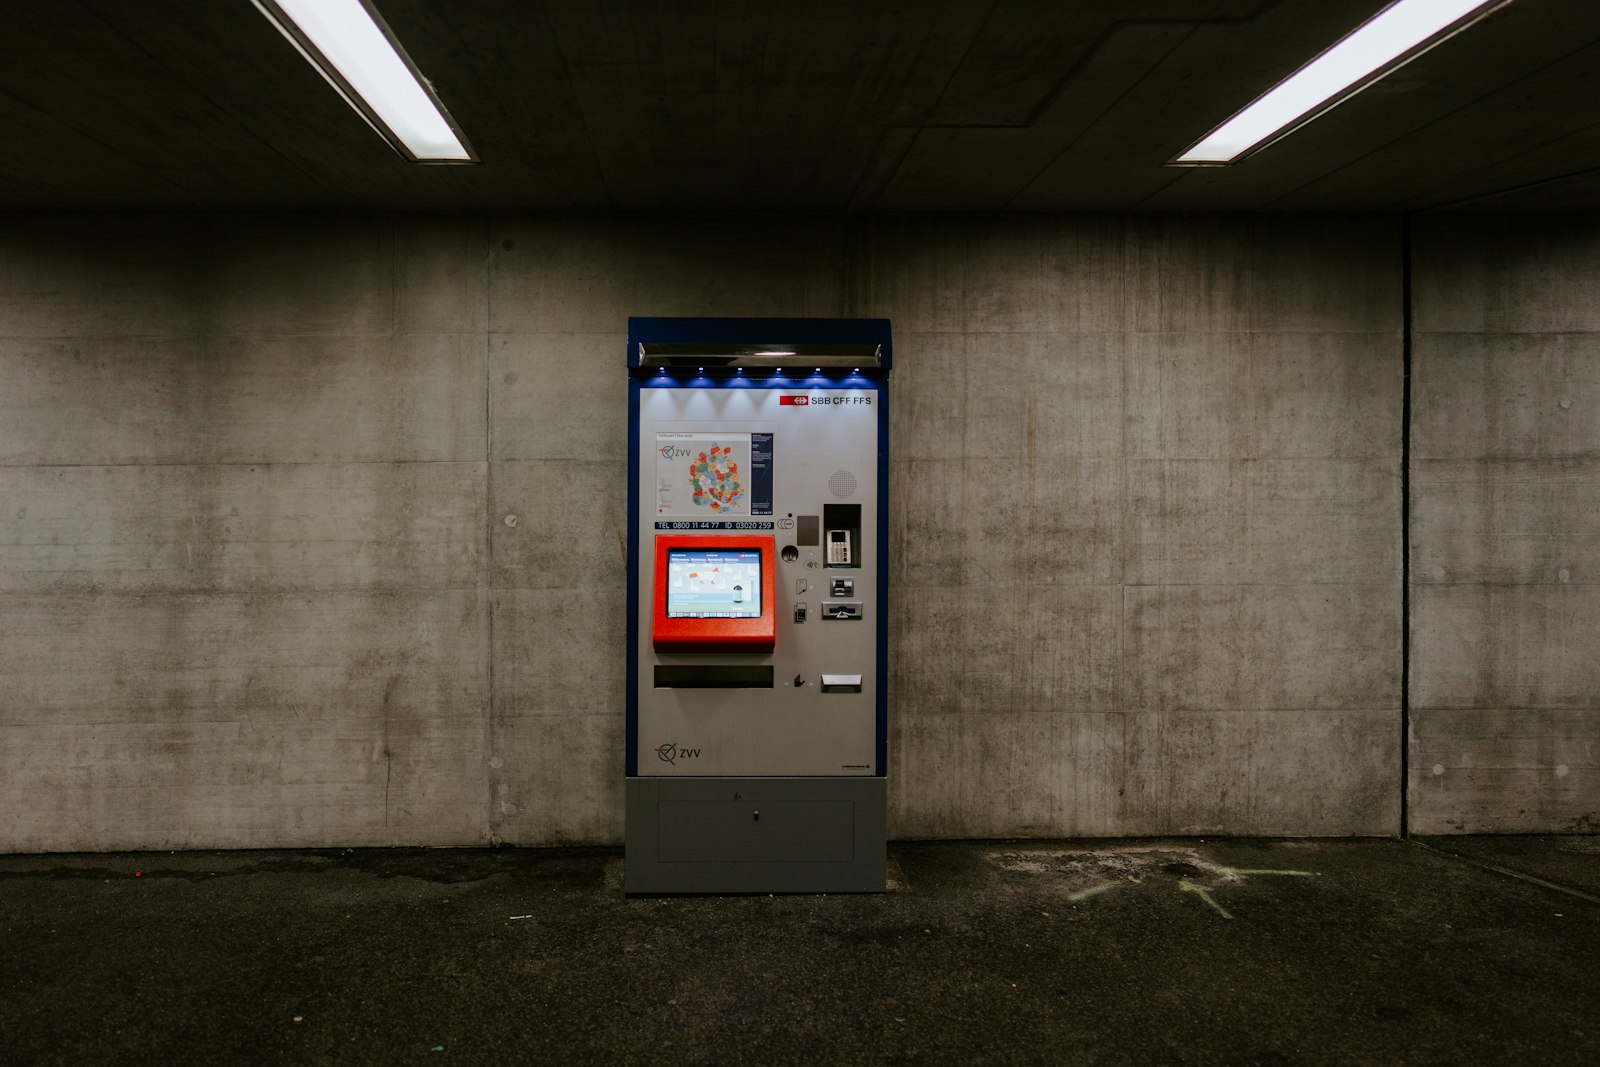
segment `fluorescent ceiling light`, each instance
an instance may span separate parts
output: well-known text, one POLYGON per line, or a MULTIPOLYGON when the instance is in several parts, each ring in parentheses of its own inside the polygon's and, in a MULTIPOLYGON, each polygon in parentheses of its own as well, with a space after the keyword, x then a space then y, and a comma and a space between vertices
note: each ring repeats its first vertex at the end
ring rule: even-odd
POLYGON ((1172 162, 1176 164, 1213 165, 1228 163, 1299 128, 1510 0, 1397 0, 1215 129, 1172 162))
POLYGON ((406 158, 419 162, 469 163, 477 161, 453 121, 373 7, 364 0, 252 0, 259 8, 370 125, 406 158))

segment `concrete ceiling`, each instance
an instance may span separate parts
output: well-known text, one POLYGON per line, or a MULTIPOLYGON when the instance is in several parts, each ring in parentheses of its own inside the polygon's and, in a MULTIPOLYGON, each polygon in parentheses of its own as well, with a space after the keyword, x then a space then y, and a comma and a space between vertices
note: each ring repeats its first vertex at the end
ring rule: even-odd
POLYGON ((1199 211, 1388 211, 1460 206, 1513 210, 1600 208, 1600 4, 1590 0, 1519 0, 1277 145, 1231 168, 1194 170, 1163 166, 1173 154, 1383 5, 1378 0, 377 0, 378 6, 467 133, 484 162, 474 167, 417 167, 393 154, 246 0, 11 0, 0 40, 0 208, 285 208, 1046 212, 1199 211))

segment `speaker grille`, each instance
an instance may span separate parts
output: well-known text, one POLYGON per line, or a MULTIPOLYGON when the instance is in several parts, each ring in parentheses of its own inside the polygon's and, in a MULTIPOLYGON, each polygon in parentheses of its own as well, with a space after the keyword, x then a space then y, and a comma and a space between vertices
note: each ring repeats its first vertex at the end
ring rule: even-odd
POLYGON ((857 478, 851 471, 840 470, 833 473, 830 477, 828 485, 830 491, 835 498, 846 499, 855 495, 858 488, 857 478))

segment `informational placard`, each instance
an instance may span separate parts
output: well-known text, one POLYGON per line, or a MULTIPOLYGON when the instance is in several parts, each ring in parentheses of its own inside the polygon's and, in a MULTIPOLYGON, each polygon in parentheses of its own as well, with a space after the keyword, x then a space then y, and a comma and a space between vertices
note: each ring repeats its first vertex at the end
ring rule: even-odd
POLYGON ((707 433, 657 432, 656 437, 656 515, 703 521, 714 521, 772 515, 772 433, 707 433))

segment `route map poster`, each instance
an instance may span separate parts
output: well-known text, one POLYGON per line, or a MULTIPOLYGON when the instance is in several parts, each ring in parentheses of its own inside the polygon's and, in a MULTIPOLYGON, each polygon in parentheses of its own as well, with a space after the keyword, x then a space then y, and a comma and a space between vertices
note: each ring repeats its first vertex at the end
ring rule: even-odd
POLYGON ((657 432, 656 441, 657 515, 703 520, 720 520, 771 514, 772 434, 657 432))

